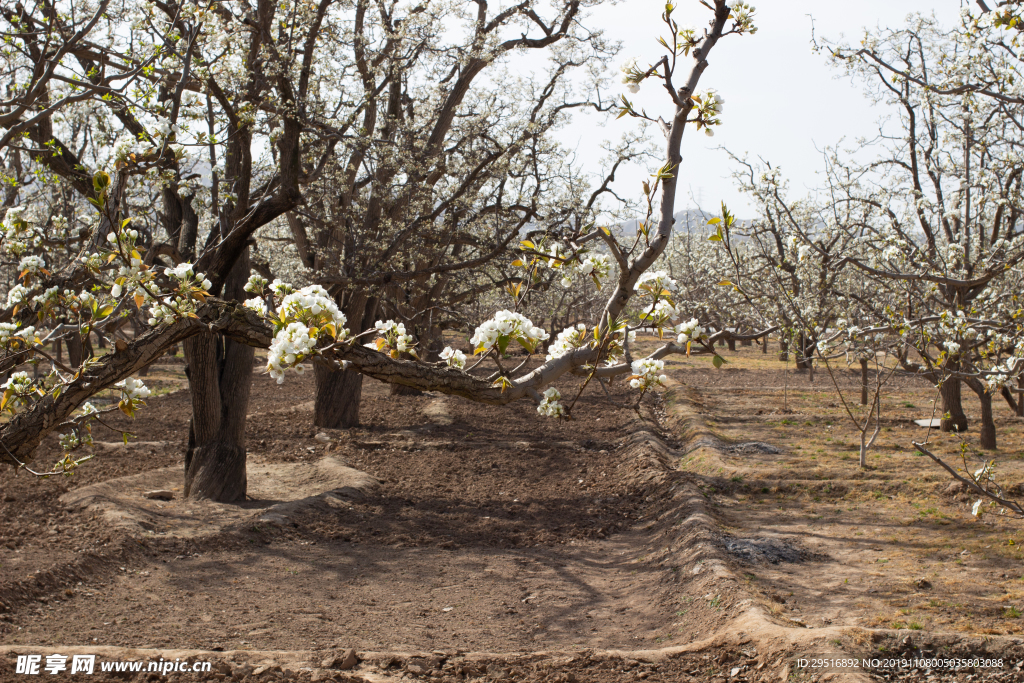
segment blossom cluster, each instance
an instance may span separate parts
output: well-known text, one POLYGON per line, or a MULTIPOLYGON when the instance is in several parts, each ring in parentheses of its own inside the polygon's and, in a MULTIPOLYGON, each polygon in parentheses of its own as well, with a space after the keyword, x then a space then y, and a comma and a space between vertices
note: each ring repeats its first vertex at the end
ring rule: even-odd
POLYGON ((0 233, 0 253, 9 254, 15 256, 20 256, 30 249, 37 248, 43 245, 44 237, 42 230, 29 223, 25 216, 26 207, 13 207, 7 210, 0 233))
POLYGON ((599 287, 601 280, 607 277, 611 269, 611 258, 604 254, 595 253, 586 255, 582 260, 566 263, 562 275, 561 284, 567 288, 571 286, 573 280, 573 276, 577 274, 592 277, 599 287))
POLYGON ((313 353, 316 341, 310 334, 310 328, 300 322, 291 322, 276 334, 269 349, 267 371, 281 385, 284 380, 284 370, 289 367, 293 367, 297 374, 303 374, 305 367, 300 363, 313 353))
POLYGON ((247 299, 243 302, 243 306, 257 313, 262 316, 268 315, 268 309, 266 301, 260 297, 252 297, 254 298, 247 299))
POLYGON ((564 415, 564 407, 560 404, 561 394, 555 387, 550 387, 542 393, 543 398, 537 408, 537 412, 542 415, 549 417, 560 417, 564 415))
MULTIPOLYGON (((252 273, 245 284, 244 291, 254 294, 261 295, 268 285, 268 281, 257 273, 252 273)), ((275 280, 275 283, 279 283, 279 280, 275 280)))
POLYGON ((341 342, 349 336, 349 330, 344 327, 348 320, 325 289, 318 285, 310 285, 296 291, 288 284, 275 280, 270 287, 273 292, 284 297, 278 310, 274 323, 277 331, 268 353, 267 371, 279 384, 284 382, 284 371, 292 366, 299 375, 305 370, 302 361, 316 354, 316 340, 322 334, 341 342))
POLYGON ((463 351, 447 346, 441 351, 440 355, 441 359, 449 366, 460 370, 465 368, 467 357, 463 351))
POLYGON ((37 274, 45 270, 45 260, 40 256, 32 255, 22 257, 19 263, 18 268, 22 273, 37 274))
POLYGON ((35 327, 29 326, 21 328, 15 323, 0 323, 0 347, 7 348, 11 350, 21 350, 34 342, 38 341, 35 327))
POLYGON ((696 340, 700 340, 706 337, 706 332, 695 317, 690 319, 691 320, 678 324, 674 329, 677 335, 676 345, 682 346, 696 340))
POLYGON ((708 90, 702 95, 698 95, 693 98, 695 102, 698 115, 698 130, 703 126, 705 133, 709 138, 715 135, 712 126, 721 124, 719 117, 724 109, 724 98, 714 90, 708 90))
POLYGON ((561 357, 571 352, 590 344, 590 338, 587 334, 587 326, 583 323, 579 323, 575 326, 566 328, 558 334, 554 342, 549 345, 546 357, 548 361, 561 357))
MULTIPOLYGON (((335 325, 339 333, 347 322, 347 318, 338 308, 336 303, 322 286, 316 285, 310 285, 297 291, 293 291, 285 295, 280 306, 280 316, 282 320, 300 320, 306 322, 318 322, 335 325)), ((280 291, 285 291, 288 286, 279 287, 280 291)))
POLYGON ((38 394, 42 391, 36 388, 33 381, 26 372, 14 372, 5 383, 0 386, 3 391, 2 399, 0 397, 0 411, 5 410, 12 412, 17 405, 27 405, 29 396, 34 393, 38 394))
POLYGON ((664 361, 648 358, 633 361, 631 367, 633 374, 629 379, 631 388, 637 389, 646 390, 658 385, 663 385, 667 380, 667 376, 663 373, 664 365, 664 361))
POLYGON ((116 387, 121 389, 122 400, 127 401, 136 401, 143 400, 151 395, 150 389, 146 386, 142 380, 133 378, 128 378, 115 384, 116 387))
POLYGON ((534 326, 532 322, 520 313, 503 310, 497 312, 492 319, 478 326, 470 340, 475 349, 475 353, 486 352, 496 347, 500 353, 505 353, 509 343, 516 341, 530 353, 533 353, 539 343, 549 338, 548 333, 541 328, 534 326))
POLYGON ((635 285, 634 289, 642 295, 649 293, 657 297, 667 295, 677 290, 677 284, 675 280, 671 278, 665 270, 659 270, 655 271, 647 271, 642 274, 635 285))
POLYGON ((639 92, 640 84, 644 79, 645 72, 639 69, 636 58, 631 58, 625 62, 621 68, 623 74, 622 78, 622 82, 631 93, 635 94, 639 92))
POLYGON ((672 319, 681 315, 681 311, 668 299, 659 298, 653 307, 642 314, 642 318, 652 326, 660 330, 665 326, 670 324, 672 319))
POLYGON ((10 378, 4 384, 0 385, 0 389, 8 390, 17 395, 24 395, 32 391, 33 383, 26 372, 16 372, 11 374, 10 378))
MULTIPOLYGON (((165 268, 164 273, 172 283, 175 295, 171 297, 164 297, 150 307, 149 325, 169 324, 182 317, 195 313, 197 305, 204 301, 212 284, 205 274, 194 272, 192 264, 187 262, 179 264, 173 268, 165 268)), ((148 289, 143 289, 140 295, 144 300, 153 298, 148 289)))
POLYGON ((391 320, 377 321, 374 326, 378 336, 373 343, 364 344, 367 347, 385 353, 396 359, 404 352, 416 356, 413 348, 415 344, 414 336, 407 334, 404 323, 391 320))

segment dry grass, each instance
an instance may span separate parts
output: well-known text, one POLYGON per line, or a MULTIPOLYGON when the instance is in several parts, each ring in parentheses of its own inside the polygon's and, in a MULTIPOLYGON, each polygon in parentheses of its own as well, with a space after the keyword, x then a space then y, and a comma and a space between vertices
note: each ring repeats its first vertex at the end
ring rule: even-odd
MULTIPOLYGON (((707 356, 672 357, 673 378, 684 384, 688 411, 699 414, 708 432, 727 444, 760 441, 779 447, 779 454, 733 454, 704 448, 684 458, 680 466, 709 478, 727 528, 778 534, 813 545, 815 551, 831 556, 835 562, 797 567, 794 579, 777 576, 807 588, 803 607, 808 610, 822 584, 851 593, 843 608, 858 612, 851 624, 990 633, 1024 633, 1024 619, 1005 616, 1024 609, 1023 522, 992 511, 979 520, 969 514, 974 498, 945 492, 952 479, 910 443, 927 439, 933 451, 955 466, 964 467, 959 455, 962 443, 968 449, 967 467, 973 470, 988 458, 997 460, 1000 483, 1008 487, 1024 482, 1024 424, 998 396, 993 400, 1000 448, 994 452, 977 449, 978 398, 965 387, 964 408, 971 422, 967 434, 944 434, 915 425, 912 420, 931 417, 938 392, 925 380, 895 376, 883 392, 881 432, 868 455, 868 468, 858 467, 859 435, 828 373, 817 370, 812 384, 807 374, 779 361, 775 345, 771 353, 763 356, 757 347, 741 347, 734 353, 720 349, 728 364, 716 371, 707 356), (925 577, 931 587, 919 590, 914 582, 925 577)), ((832 369, 846 401, 859 403, 859 370, 832 369)), ((862 420, 868 408, 850 404, 853 415, 862 420)))

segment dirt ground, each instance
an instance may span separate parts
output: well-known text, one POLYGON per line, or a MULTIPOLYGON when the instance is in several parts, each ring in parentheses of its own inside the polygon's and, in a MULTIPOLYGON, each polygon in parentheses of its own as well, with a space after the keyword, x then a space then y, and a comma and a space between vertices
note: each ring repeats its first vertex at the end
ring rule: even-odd
MULTIPOLYGON (((670 361, 671 389, 646 400, 639 413, 607 404, 601 389, 587 388, 571 422, 546 419, 527 406, 500 409, 440 395, 390 397, 386 386, 367 379, 360 428, 322 433, 312 426, 312 378, 290 375, 283 386, 256 374, 248 428, 250 501, 232 506, 181 500, 180 470, 190 410, 180 358, 153 367, 147 382, 156 393, 138 421, 115 423, 137 437, 127 447, 98 428, 99 455, 71 479, 40 480, 0 473, 0 681, 32 679, 12 672, 17 653, 91 653, 109 659, 215 659, 219 668, 209 675, 171 674, 170 680, 400 680, 649 681, 827 679, 831 674, 799 667, 794 659, 819 654, 1002 654, 1006 666, 921 674, 875 668, 874 676, 905 680, 1021 680, 1020 610, 1024 610, 1019 522, 990 515, 978 522, 969 513, 970 502, 937 468, 908 448, 913 418, 929 417, 934 390, 913 380, 898 380, 883 409, 883 430, 866 471, 857 468, 854 432, 827 374, 818 371, 813 384, 772 357, 743 346, 720 371, 702 357, 670 361), (177 489, 171 501, 144 499, 143 490, 177 489), (337 668, 350 647, 362 661, 352 669, 337 668)), ((1004 406, 998 406, 1001 476, 1024 481, 1019 460, 1023 428, 1004 406)), ((955 437, 932 438, 938 453, 954 453, 955 437)), ((108 680, 167 680, 154 674, 126 674, 108 680)), ((857 378, 843 371, 839 384, 853 395, 857 378)), ((49 439, 38 454, 44 463, 57 452, 49 439)))
MULTIPOLYGON (((913 378, 893 378, 890 391, 883 392, 882 431, 869 453, 867 470, 858 468, 859 433, 844 409, 829 374, 818 370, 812 384, 806 372, 789 371, 787 401, 779 401, 787 378, 779 376, 779 363, 744 349, 723 372, 703 367, 703 359, 678 362, 690 408, 701 416, 707 438, 719 447, 685 457, 683 467, 715 477, 713 499, 723 530, 762 534, 768 539, 796 543, 820 555, 820 560, 795 568, 780 564, 752 573, 751 584, 766 595, 792 598, 766 603, 773 613, 814 623, 1004 635, 1024 633, 1024 582, 1022 521, 991 513, 978 520, 969 511, 977 496, 971 496, 910 443, 929 439, 933 451, 955 467, 964 468, 958 450, 962 439, 970 451, 977 451, 977 425, 973 422, 965 434, 942 434, 916 425, 913 420, 930 418, 937 391, 924 382, 913 378), (735 447, 740 442, 766 442, 778 452, 735 447)), ((966 460, 972 472, 990 457, 998 462, 998 480, 1017 494, 1024 479, 1024 424, 999 397, 994 409, 1001 448, 966 460)), ((859 404, 859 374, 844 369, 836 379, 846 399, 859 404)), ((978 416, 977 398, 965 389, 964 403, 969 419, 978 416)), ((853 405, 854 415, 862 419, 867 409, 853 405)))

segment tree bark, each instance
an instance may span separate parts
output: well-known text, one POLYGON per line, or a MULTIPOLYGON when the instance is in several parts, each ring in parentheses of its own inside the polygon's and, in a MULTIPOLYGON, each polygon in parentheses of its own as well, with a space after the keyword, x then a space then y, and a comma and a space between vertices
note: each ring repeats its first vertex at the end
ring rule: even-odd
POLYGON ((860 359, 861 375, 861 394, 860 405, 868 405, 868 360, 865 358, 860 359))
POLYGON ((79 333, 74 331, 66 337, 65 343, 68 349, 68 354, 69 366, 73 368, 79 368, 84 360, 85 348, 79 333))
POLYGON ((814 346, 814 342, 801 333, 797 340, 797 359, 796 366, 798 370, 807 370, 812 369, 812 355, 814 346))
POLYGON ((762 354, 767 354, 768 345, 768 341, 769 341, 768 335, 765 335, 763 339, 762 349, 761 347, 762 354))
MULTIPOLYGON (((314 425, 321 428, 338 429, 347 429, 358 425, 363 376, 354 370, 333 370, 320 364, 314 364, 315 395, 314 408, 314 425)), ((368 327, 376 312, 377 300, 363 295, 355 295, 344 308, 349 328, 353 334, 358 334, 368 327)))
POLYGON ((993 416, 992 395, 983 389, 978 395, 981 405, 980 448, 993 450, 997 448, 996 431, 993 416))
POLYGON ((736 341, 731 338, 727 340, 727 343, 729 351, 734 352, 736 351, 736 341))
POLYGON ((944 432, 959 431, 965 431, 968 425, 967 418, 963 410, 961 398, 961 383, 959 378, 952 377, 945 380, 940 389, 942 404, 943 417, 940 424, 940 431, 944 432), (945 418, 948 413, 950 418, 945 418))
POLYGON ((780 336, 779 343, 780 352, 778 357, 779 361, 784 362, 788 362, 789 358, 788 342, 784 337, 780 336))
MULTIPOLYGON (((185 498, 208 499, 220 502, 233 502, 244 500, 247 488, 246 467, 245 422, 251 388, 254 351, 252 347, 204 331, 184 341, 184 347, 191 393, 193 413, 189 433, 189 444, 185 459, 185 498)), ((238 299, 244 292, 243 288, 249 273, 249 259, 247 249, 233 268, 225 282, 225 295, 238 299)))
POLYGON ((347 429, 358 425, 363 375, 351 369, 335 371, 316 362, 314 366, 314 376, 316 388, 314 407, 314 423, 316 427, 335 429, 347 429))

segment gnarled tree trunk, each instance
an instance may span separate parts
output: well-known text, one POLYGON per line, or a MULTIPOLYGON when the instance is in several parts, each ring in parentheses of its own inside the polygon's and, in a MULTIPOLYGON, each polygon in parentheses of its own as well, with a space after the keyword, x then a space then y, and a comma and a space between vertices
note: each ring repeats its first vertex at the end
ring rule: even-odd
POLYGON ((997 449, 996 432, 992 409, 992 395, 984 390, 979 394, 979 398, 981 405, 981 414, 980 447, 986 449, 997 449))
POLYGON ((314 408, 314 426, 335 429, 355 427, 359 422, 359 413, 363 376, 354 370, 335 371, 318 363, 314 367, 314 377, 316 386, 314 408))
MULTIPOLYGON (((333 370, 319 364, 314 364, 315 395, 314 408, 314 425, 321 428, 344 429, 359 425, 359 410, 363 378, 361 374, 353 370, 333 370)), ((369 326, 376 312, 378 299, 358 294, 352 296, 344 308, 348 327, 353 334, 358 334, 369 326)))
POLYGON ((966 378, 965 382, 979 398, 981 410, 981 424, 979 438, 980 447, 986 449, 997 449, 997 443, 993 412, 993 394, 988 391, 986 385, 974 378, 966 378))
POLYGON ((946 379, 942 384, 940 389, 943 417, 940 424, 940 431, 945 432, 957 431, 961 432, 966 430, 968 425, 967 418, 963 410, 961 398, 961 383, 959 378, 952 377, 946 379), (948 413, 949 419, 945 418, 948 413))
MULTIPOLYGON (((190 425, 188 450, 185 459, 185 494, 187 498, 232 502, 244 500, 247 486, 246 469, 245 422, 251 388, 254 348, 203 331, 183 342, 191 391, 193 414, 190 425)), ((225 298, 238 298, 244 294, 243 288, 249 273, 249 258, 247 249, 233 268, 225 282, 225 298)))

